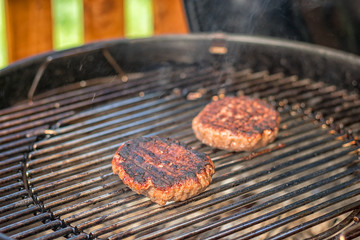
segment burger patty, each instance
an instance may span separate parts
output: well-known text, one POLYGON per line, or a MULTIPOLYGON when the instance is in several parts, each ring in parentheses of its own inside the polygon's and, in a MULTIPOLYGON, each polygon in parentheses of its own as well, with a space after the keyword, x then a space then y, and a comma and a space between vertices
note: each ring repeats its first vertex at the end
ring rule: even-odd
POLYGON ((114 173, 119 175, 120 179, 135 192, 149 197, 154 202, 163 205, 168 201, 183 201, 203 191, 212 181, 212 176, 215 172, 213 163, 209 156, 198 152, 174 139, 154 137, 142 137, 131 140, 120 146, 114 156, 112 162, 112 168, 114 173))
POLYGON ((193 119, 192 124, 193 131, 198 139, 204 143, 213 147, 230 151, 251 151, 264 146, 274 141, 277 135, 279 129, 280 117, 279 113, 269 104, 262 100, 244 96, 239 97, 226 97, 221 100, 211 102, 193 119))

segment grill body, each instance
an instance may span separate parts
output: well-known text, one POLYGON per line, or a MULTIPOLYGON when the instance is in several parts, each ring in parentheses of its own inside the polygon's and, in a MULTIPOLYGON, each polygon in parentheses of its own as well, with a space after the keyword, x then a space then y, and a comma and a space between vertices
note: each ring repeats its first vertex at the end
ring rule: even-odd
POLYGON ((350 91, 359 91, 359 71, 360 61, 358 56, 319 46, 292 41, 288 41, 270 38, 237 35, 207 34, 188 34, 190 35, 161 36, 145 39, 117 40, 90 44, 79 48, 41 55, 25 60, 21 60, 2 70, 0 83, 1 95, 0 108, 5 107, 20 100, 25 100, 38 71, 42 72, 42 79, 52 79, 50 80, 40 81, 36 89, 37 93, 77 81, 116 74, 117 72, 104 56, 103 49, 107 49, 125 72, 140 72, 164 64, 190 64, 217 65, 226 63, 230 65, 235 64, 250 68, 256 71, 265 70, 272 72, 281 72, 291 75, 296 75, 302 78, 311 78, 315 81, 321 81, 339 86, 350 91), (227 54, 222 56, 212 54, 208 51, 212 45, 216 46, 220 43, 228 49, 227 54))
POLYGON ((360 131, 358 115, 360 110, 359 89, 359 57, 315 46, 271 39, 216 34, 159 37, 149 39, 116 41, 93 44, 80 48, 41 56, 14 64, 1 72, 2 105, 0 121, 1 199, 0 231, 13 238, 44 239, 68 238, 73 239, 171 238, 176 239, 201 238, 277 239, 314 237, 318 239, 333 238, 342 235, 351 240, 360 234, 356 220, 359 216, 360 175, 358 135, 360 131), (118 146, 125 141, 134 137, 156 135, 176 138, 198 150, 211 155, 216 167, 213 183, 205 192, 189 200, 160 207, 129 190, 111 171, 111 159, 118 146), (279 110, 282 120, 277 140, 264 148, 251 153, 233 153, 210 148, 196 140, 191 129, 191 120, 207 103, 224 95, 239 95, 243 94, 266 99, 279 110))

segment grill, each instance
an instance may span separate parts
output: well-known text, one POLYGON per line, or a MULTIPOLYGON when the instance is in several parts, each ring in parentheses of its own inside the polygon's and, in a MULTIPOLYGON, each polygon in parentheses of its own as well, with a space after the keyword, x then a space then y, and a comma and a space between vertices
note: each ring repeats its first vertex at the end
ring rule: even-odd
MULTIPOLYGON (((224 53, 236 49, 247 56, 242 44, 231 46, 231 39, 214 39, 207 36, 205 40, 208 63, 198 62, 196 53, 192 62, 182 57, 180 50, 191 51, 191 44, 185 48, 182 42, 175 58, 183 61, 175 63, 156 55, 162 38, 154 45, 153 62, 147 62, 147 58, 123 61, 119 56, 128 56, 125 48, 136 52, 139 46, 149 47, 147 40, 137 40, 138 45, 127 42, 116 43, 112 42, 101 45, 91 45, 91 49, 77 49, 39 58, 30 64, 18 63, 24 71, 37 66, 32 78, 26 83, 29 99, 0 109, 0 190, 0 230, 2 238, 26 239, 134 239, 217 239, 221 238, 234 239, 327 239, 353 239, 360 235, 360 200, 359 123, 360 101, 358 94, 338 85, 331 84, 336 74, 314 78, 304 77, 304 71, 291 74, 295 65, 283 62, 282 68, 270 64, 265 51, 256 59, 234 60, 224 53), (212 183, 206 191, 183 202, 173 202, 161 207, 128 189, 111 171, 111 158, 120 144, 135 137, 152 135, 176 138, 211 157, 217 167, 212 183), (275 142, 251 153, 234 153, 211 148, 202 144, 195 138, 191 128, 191 120, 206 104, 225 95, 247 95, 265 99, 278 109, 282 118, 279 134, 275 142), (60 86, 58 80, 50 90, 48 82, 59 77, 64 57, 69 63, 67 69, 80 69, 73 81, 60 86), (88 62, 98 59, 102 68, 111 73, 104 76, 97 76, 89 71, 81 72, 84 56, 90 56, 88 62), (86 78, 89 72, 95 77, 86 78), (113 49, 121 49, 121 55, 113 49)), ((70 80, 69 72, 63 71, 61 76, 70 80)), ((346 76, 351 79, 351 72, 347 71, 346 76)), ((266 48, 271 50, 271 39, 266 48)))

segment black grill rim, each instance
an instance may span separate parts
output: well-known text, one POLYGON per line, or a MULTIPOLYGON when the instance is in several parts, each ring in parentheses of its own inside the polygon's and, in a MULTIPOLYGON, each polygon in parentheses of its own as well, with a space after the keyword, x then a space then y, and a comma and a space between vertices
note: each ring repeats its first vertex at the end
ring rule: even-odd
MULTIPOLYGON (((3 91, 0 96, 0 109, 10 106, 17 100, 26 99, 36 75, 40 72, 39 84, 35 92, 38 93, 73 82, 116 74, 117 71, 108 59, 104 56, 104 52, 109 53, 117 62, 124 72, 139 72, 153 68, 162 63, 189 64, 216 64, 220 56, 209 53, 209 48, 219 35, 215 33, 205 34, 165 35, 141 39, 118 39, 87 44, 80 47, 38 55, 11 64, 5 68, 0 70, 0 87, 3 91), (65 71, 54 71, 59 69, 68 69, 65 71)), ((360 57, 352 54, 316 45, 288 40, 265 37, 261 37, 231 34, 222 34, 229 52, 220 58, 230 63, 239 63, 256 71, 268 69, 270 73, 281 72, 290 75, 296 75, 302 78, 311 78, 317 81, 323 81, 351 91, 360 92, 360 57)))

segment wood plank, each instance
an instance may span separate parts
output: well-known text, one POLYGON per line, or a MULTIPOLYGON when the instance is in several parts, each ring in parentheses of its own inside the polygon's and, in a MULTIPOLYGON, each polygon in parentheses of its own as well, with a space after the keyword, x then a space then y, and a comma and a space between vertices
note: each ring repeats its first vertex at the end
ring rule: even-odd
POLYGON ((174 34, 172 33, 179 34, 188 33, 189 31, 186 19, 186 16, 182 0, 153 0, 154 22, 154 33, 157 34, 174 34))
POLYGON ((5 0, 6 28, 8 51, 8 56, 9 62, 12 62, 22 58, 48 51, 53 49, 52 28, 52 23, 51 0, 5 0))
POLYGON ((84 8, 84 38, 85 42, 90 42, 104 39, 108 39, 122 37, 124 36, 124 5, 123 0, 83 0, 84 8))

